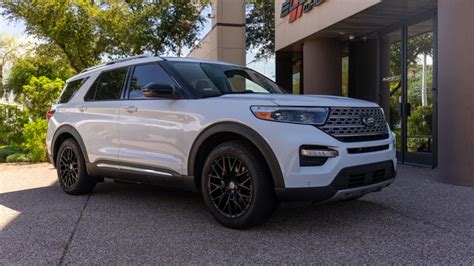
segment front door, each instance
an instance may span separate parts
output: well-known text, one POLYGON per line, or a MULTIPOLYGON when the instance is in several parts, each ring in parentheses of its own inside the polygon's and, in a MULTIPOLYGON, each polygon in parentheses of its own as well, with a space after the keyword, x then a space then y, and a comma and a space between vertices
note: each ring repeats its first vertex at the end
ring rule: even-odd
POLYGON ((436 145, 435 138, 435 123, 436 119, 434 115, 435 105, 435 61, 433 16, 429 18, 409 24, 405 24, 389 32, 382 35, 380 52, 381 64, 381 96, 385 95, 388 100, 384 106, 383 98, 381 101, 391 128, 397 134, 397 156, 400 162, 421 164, 435 166, 434 154, 436 145))
POLYGON ((164 70, 156 63, 150 63, 136 66, 131 70, 131 76, 126 94, 119 110, 119 131, 120 145, 119 158, 121 166, 121 171, 126 169, 136 172, 151 173, 166 176, 181 174, 183 162, 185 161, 184 154, 180 147, 185 119, 184 111, 186 100, 180 100, 161 98, 146 98, 142 90, 144 86, 151 83, 164 84, 172 84, 171 80, 164 70))

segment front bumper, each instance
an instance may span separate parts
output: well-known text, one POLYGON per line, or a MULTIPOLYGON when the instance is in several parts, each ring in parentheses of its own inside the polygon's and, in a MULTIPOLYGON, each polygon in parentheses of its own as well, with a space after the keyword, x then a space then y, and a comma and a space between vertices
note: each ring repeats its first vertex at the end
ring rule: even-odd
POLYGON ((396 175, 396 171, 392 160, 389 160, 380 162, 344 168, 339 172, 330 185, 318 187, 300 188, 275 188, 276 195, 280 201, 304 201, 319 202, 333 200, 341 200, 360 196, 372 192, 379 191, 388 186, 392 183, 396 175))

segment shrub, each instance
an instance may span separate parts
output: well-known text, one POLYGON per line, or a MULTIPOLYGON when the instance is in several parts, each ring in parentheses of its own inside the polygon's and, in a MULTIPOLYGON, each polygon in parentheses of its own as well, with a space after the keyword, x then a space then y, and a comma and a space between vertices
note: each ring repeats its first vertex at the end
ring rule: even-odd
POLYGON ((23 162, 31 162, 31 160, 29 156, 25 154, 21 153, 16 153, 11 155, 10 155, 6 158, 6 162, 8 163, 23 162))
POLYGON ((6 162, 6 158, 11 155, 17 153, 21 152, 22 150, 22 149, 16 146, 2 146, 4 147, 0 147, 0 163, 2 163, 6 162))
POLYGON ((45 161, 46 143, 47 122, 43 119, 37 119, 39 120, 32 121, 26 124, 23 129, 23 137, 24 141, 23 146, 28 150, 30 158, 32 162, 38 162, 45 161))
POLYGON ((20 144, 22 141, 22 131, 24 124, 28 123, 28 118, 25 112, 21 110, 16 106, 6 105, 0 105, 0 145, 8 143, 9 144, 20 144))

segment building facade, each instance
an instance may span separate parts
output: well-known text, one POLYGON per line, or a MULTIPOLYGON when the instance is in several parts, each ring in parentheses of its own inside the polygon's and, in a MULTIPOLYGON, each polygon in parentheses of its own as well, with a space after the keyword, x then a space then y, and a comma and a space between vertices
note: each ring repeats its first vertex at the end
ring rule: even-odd
POLYGON ((246 52, 245 47, 245 7, 244 0, 211 0, 211 13, 208 14, 211 21, 211 28, 207 34, 202 39, 197 47, 190 51, 187 57, 198 58, 202 59, 223 61, 241 65, 245 65, 246 52))
POLYGON ((439 179, 449 183, 474 186, 474 80, 471 73, 474 68, 474 1, 468 0, 275 0, 276 81, 296 94, 315 94, 342 95, 377 102, 382 106, 392 129, 397 133, 398 158, 401 163, 424 165, 439 169, 439 179))

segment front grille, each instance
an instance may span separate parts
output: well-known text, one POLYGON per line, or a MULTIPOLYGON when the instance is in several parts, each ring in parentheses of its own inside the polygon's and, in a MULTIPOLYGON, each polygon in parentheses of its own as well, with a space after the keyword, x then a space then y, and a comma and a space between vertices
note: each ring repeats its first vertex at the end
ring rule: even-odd
POLYGON ((395 174, 392 161, 386 161, 384 162, 376 163, 372 164, 364 165, 345 168, 340 172, 331 184, 336 190, 354 188, 375 184, 394 178, 395 174))
POLYGON ((330 108, 330 113, 326 122, 324 125, 319 127, 323 131, 337 139, 344 142, 351 142, 368 141, 385 139, 389 137, 388 128, 384 115, 381 108, 358 108, 336 107, 334 108, 330 108), (370 117, 374 119, 373 125, 367 125, 362 122, 364 117, 370 117))

